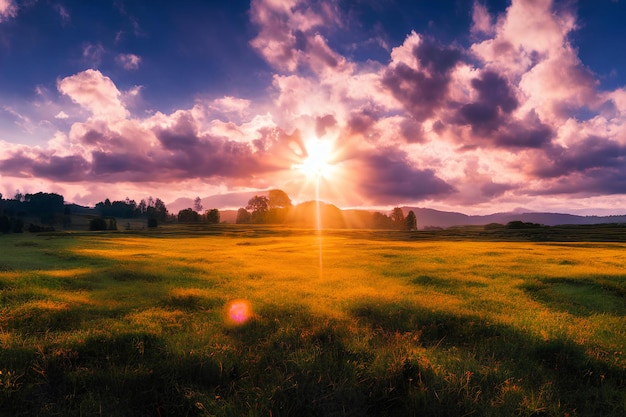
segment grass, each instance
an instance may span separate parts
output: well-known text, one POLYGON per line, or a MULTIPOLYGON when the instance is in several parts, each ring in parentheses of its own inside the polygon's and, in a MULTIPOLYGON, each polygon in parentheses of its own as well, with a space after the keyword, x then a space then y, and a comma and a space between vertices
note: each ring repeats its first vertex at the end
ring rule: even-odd
POLYGON ((238 416, 242 415, 303 416, 421 415, 436 416, 620 416, 626 413, 626 261, 623 242, 597 242, 443 241, 424 238, 421 232, 330 231, 321 236, 307 229, 235 227, 204 229, 164 228, 157 232, 9 235, 0 239, 0 416, 54 415, 161 416, 238 416), (251 310, 249 320, 240 325, 227 320, 230 300, 247 300, 251 310))

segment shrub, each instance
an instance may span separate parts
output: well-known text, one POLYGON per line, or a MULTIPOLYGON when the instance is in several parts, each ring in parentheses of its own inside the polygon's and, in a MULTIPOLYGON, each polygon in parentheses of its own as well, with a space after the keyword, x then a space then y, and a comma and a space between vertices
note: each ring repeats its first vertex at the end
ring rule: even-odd
POLYGON ((99 217, 92 219, 89 223, 89 230, 92 231, 98 231, 107 230, 109 225, 107 223, 105 219, 99 217))

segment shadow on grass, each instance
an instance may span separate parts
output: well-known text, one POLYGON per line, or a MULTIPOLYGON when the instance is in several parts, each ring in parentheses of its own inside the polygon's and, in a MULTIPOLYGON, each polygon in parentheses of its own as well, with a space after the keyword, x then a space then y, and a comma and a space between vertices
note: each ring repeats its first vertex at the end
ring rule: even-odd
POLYGON ((163 338, 145 332, 134 332, 94 337, 72 344, 28 351, 20 348, 5 349, 0 355, 3 367, 17 367, 25 370, 17 381, 19 389, 12 392, 0 388, 1 416, 56 415, 158 416, 169 415, 201 415, 194 392, 195 387, 210 388, 220 383, 220 363, 205 355, 183 354, 173 354, 169 351, 163 338))
POLYGON ((12 370, 16 389, 0 388, 0 415, 55 415, 162 416, 166 415, 379 416, 539 415, 622 416, 624 411, 623 393, 626 386, 626 371, 588 356, 583 348, 567 340, 544 341, 510 327, 486 322, 478 317, 453 315, 420 308, 412 304, 366 301, 355 304, 349 311, 351 318, 339 319, 316 315, 298 305, 283 306, 267 305, 259 307, 254 318, 240 327, 214 326, 207 337, 194 333, 184 337, 203 337, 207 346, 187 342, 179 335, 173 340, 167 336, 144 331, 107 332, 61 342, 52 340, 38 347, 11 346, 0 351, 0 371, 12 370))
POLYGON ((507 326, 486 322, 479 317, 454 315, 399 303, 384 303, 364 302, 352 309, 351 314, 374 331, 381 340, 391 340, 401 335, 409 335, 424 351, 425 360, 411 359, 407 366, 414 372, 418 390, 423 394, 422 411, 423 415, 463 415, 470 412, 479 415, 561 415, 574 412, 578 415, 622 415, 625 410, 623 392, 626 387, 626 370, 587 355, 584 348, 568 340, 559 339, 546 341, 507 326), (502 389, 507 385, 515 385, 516 389, 502 389), (434 357, 441 361, 436 365, 432 365, 434 357), (476 378, 471 383, 470 376, 476 378))
POLYGON ((624 284, 624 277, 565 277, 561 278, 540 278, 524 284, 520 287, 534 299, 545 304, 550 307, 578 316, 588 316, 594 314, 608 314, 622 317, 626 315, 626 288, 624 284))

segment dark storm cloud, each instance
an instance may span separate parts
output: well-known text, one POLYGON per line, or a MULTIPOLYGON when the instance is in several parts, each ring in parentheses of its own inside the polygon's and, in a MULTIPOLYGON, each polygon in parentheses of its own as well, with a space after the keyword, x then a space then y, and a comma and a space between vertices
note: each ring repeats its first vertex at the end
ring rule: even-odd
POLYGON ((62 157, 55 156, 53 155, 48 158, 44 158, 34 161, 32 168, 33 174, 38 177, 46 177, 54 180, 73 181, 82 181, 89 168, 88 162, 79 155, 74 155, 62 157))
POLYGON ((199 142, 197 135, 197 130, 192 115, 185 113, 178 117, 177 123, 175 125, 165 128, 156 129, 155 134, 164 147, 171 150, 188 148, 197 146, 199 142))
POLYGON ((559 147, 553 147, 547 150, 546 154, 550 162, 543 166, 537 166, 535 169, 535 174, 541 177, 558 177, 565 176, 575 173, 603 172, 601 171, 614 172, 617 170, 626 170, 626 146, 609 139, 596 136, 591 136, 567 148, 559 147))
POLYGON ((429 169, 423 170, 414 168, 408 160, 405 152, 393 149, 380 149, 361 158, 362 166, 360 187, 364 194, 370 198, 374 203, 385 204, 392 202, 399 203, 428 198, 436 198, 445 196, 455 191, 453 187, 438 177, 434 171, 429 169))
POLYGON ((19 152, 15 153, 16 154, 11 155, 0 161, 0 169, 4 175, 9 174, 13 176, 20 176, 18 177, 30 176, 32 170, 33 160, 19 152))
POLYGON ((0 170, 13 176, 28 177, 34 176, 48 178, 57 181, 66 181, 70 182, 83 181, 89 171, 89 164, 81 156, 73 155, 61 157, 52 155, 50 156, 43 154, 37 156, 33 158, 18 152, 0 162, 0 170))
POLYGON ((454 68, 461 58, 461 51, 452 47, 447 46, 443 46, 436 42, 431 38, 425 37, 413 50, 414 55, 419 59, 421 67, 427 70, 431 75, 436 74, 447 74, 454 68))
MULTIPOLYGON (((505 78, 493 71, 484 71, 480 76, 471 81, 471 86, 478 94, 477 100, 460 106, 449 120, 451 124, 471 127, 474 145, 493 145, 504 148, 540 148, 548 144, 554 135, 553 129, 542 122, 533 110, 522 120, 512 117, 512 112, 518 108, 519 102, 516 96, 514 87, 510 85, 505 78)), ((465 146, 471 147, 470 143, 465 146)))
POLYGON ((424 130, 422 124, 417 122, 412 118, 406 118, 400 122, 400 130, 402 135, 407 143, 420 143, 424 141, 424 130))
POLYGON ((531 195, 543 195, 566 194, 585 196, 591 196, 617 194, 622 194, 626 193, 626 167, 620 167, 618 168, 596 168, 590 169, 583 173, 579 172, 558 178, 553 181, 547 182, 547 185, 542 189, 534 192, 530 192, 531 195))
POLYGON ((374 111, 367 109, 364 109, 350 113, 347 123, 347 128, 350 134, 366 134, 372 127, 377 121, 379 117, 374 111))
POLYGON ((413 54, 419 61, 421 67, 417 70, 402 62, 388 69, 383 76, 382 83, 385 88, 389 89, 395 98, 401 102, 409 113, 418 121, 422 121, 430 117, 446 103, 450 81, 450 73, 461 59, 461 51, 450 47, 442 46, 428 38, 424 38, 419 45, 414 48, 413 54))
POLYGON ((94 178, 102 181, 111 180, 111 178, 123 180, 141 180, 145 181, 158 175, 159 170, 155 170, 154 161, 142 155, 125 153, 103 152, 92 152, 92 161, 91 172, 94 178))
POLYGON ((489 182, 484 184, 480 188, 481 194, 485 197, 493 198, 499 196, 503 194, 507 191, 513 188, 511 185, 507 184, 489 182))
POLYGON ((193 120, 182 115, 170 127, 154 127, 153 132, 162 146, 150 146, 139 137, 124 137, 107 129, 100 131, 95 127, 87 130, 84 135, 75 137, 79 143, 98 145, 91 152, 91 162, 78 155, 59 157, 48 151, 27 154, 19 150, 2 155, 0 162, 0 171, 14 176, 46 178, 57 181, 96 181, 100 182, 131 181, 141 182, 154 181, 171 181, 196 178, 226 178, 239 179, 248 178, 285 168, 284 157, 272 154, 273 150, 285 141, 281 135, 275 135, 270 132, 256 132, 267 139, 262 150, 247 143, 233 141, 226 138, 198 134, 193 120))
POLYGON ((524 122, 515 120, 506 125, 501 127, 494 135, 494 143, 499 146, 507 148, 540 148, 547 145, 554 135, 552 128, 531 117, 524 122))
POLYGON ((454 123, 462 125, 470 125, 474 133, 481 134, 492 132, 508 120, 510 113, 518 107, 518 101, 513 90, 505 79, 494 72, 490 71, 484 71, 480 77, 472 80, 471 85, 478 93, 478 101, 461 106, 456 117, 454 119, 454 123))

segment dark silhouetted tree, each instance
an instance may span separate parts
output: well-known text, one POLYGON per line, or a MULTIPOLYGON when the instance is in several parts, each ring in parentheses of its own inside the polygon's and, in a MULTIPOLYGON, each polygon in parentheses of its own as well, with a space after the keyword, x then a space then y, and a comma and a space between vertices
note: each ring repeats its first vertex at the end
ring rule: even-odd
POLYGON ((100 231, 107 230, 108 226, 107 221, 103 218, 99 217, 92 219, 89 223, 89 230, 94 231, 100 231))
POLYGON ((198 195, 194 200, 193 210, 200 214, 201 210, 202 212, 203 206, 201 202, 201 199, 198 195))
POLYGON ((137 207, 137 211, 139 212, 139 215, 142 215, 146 213, 147 208, 147 204, 145 200, 146 199, 142 199, 137 207))
POLYGON ((387 229, 391 229, 394 227, 394 223, 391 218, 386 215, 379 212, 374 212, 372 215, 372 227, 377 228, 387 229))
POLYGON ((256 195, 249 200, 246 209, 251 211, 251 221, 254 223, 264 223, 266 220, 266 214, 269 208, 269 199, 264 196, 260 196, 256 195))
POLYGON ((24 200, 24 194, 20 192, 19 188, 17 191, 16 189, 16 193, 14 197, 14 200, 19 202, 23 202, 24 200))
POLYGON ((406 228, 405 227, 405 219, 404 214, 401 208, 397 207, 395 207, 392 212, 390 217, 393 222, 397 228, 402 229, 406 228))
POLYGON ((417 222, 415 213, 411 210, 407 215, 406 220, 405 218, 406 225, 406 229, 409 230, 417 230, 417 222))
POLYGON ((187 209, 180 210, 177 216, 178 222, 183 223, 190 223, 197 222, 200 220, 200 216, 197 212, 190 208, 185 208, 187 209))
POLYGON ((5 234, 10 232, 11 230, 11 223, 10 218, 6 215, 0 215, 0 233, 1 233, 5 234))
POLYGON ((220 214, 218 209, 211 209, 206 212, 206 217, 207 223, 212 224, 219 224, 220 220, 220 214))
POLYGON ((156 219, 160 222, 165 222, 168 218, 168 210, 163 202, 159 197, 155 200, 149 200, 153 198, 151 196, 149 199, 148 205, 146 209, 146 213, 147 217, 156 219), (150 201, 153 201, 151 206, 150 201))
POLYGON ((240 208, 237 212, 236 221, 237 224, 245 224, 250 223, 251 219, 251 216, 249 212, 244 208, 240 208))

